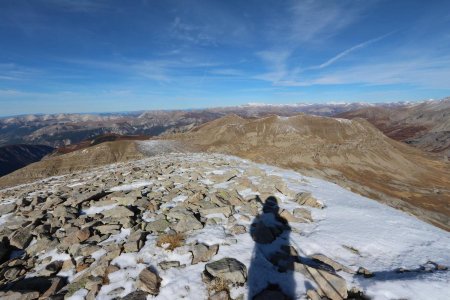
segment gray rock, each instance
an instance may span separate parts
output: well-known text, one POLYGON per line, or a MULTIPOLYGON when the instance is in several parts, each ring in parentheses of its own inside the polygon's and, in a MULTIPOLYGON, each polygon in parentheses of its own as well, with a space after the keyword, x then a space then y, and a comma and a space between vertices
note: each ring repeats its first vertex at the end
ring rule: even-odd
POLYGON ((123 300, 146 300, 148 295, 148 293, 143 291, 135 291, 121 298, 123 300))
POLYGON ((17 206, 15 203, 9 203, 7 204, 1 204, 0 207, 0 216, 14 212, 17 206))
POLYGON ((319 201, 313 197, 311 193, 307 192, 300 192, 295 196, 295 200, 298 204, 303 205, 310 206, 310 207, 323 209, 325 206, 319 201))
POLYGON ((123 247, 124 247, 124 252, 128 253, 133 252, 137 252, 141 249, 143 245, 143 241, 141 240, 136 240, 138 241, 133 241, 125 243, 123 247))
POLYGON ((53 212, 53 216, 57 217, 68 218, 76 218, 76 217, 78 214, 78 209, 74 207, 68 207, 60 205, 55 208, 53 212))
POLYGON ((308 222, 313 222, 312 215, 311 217, 311 213, 308 209, 304 208, 296 208, 295 210, 294 208, 293 215, 297 218, 302 219, 308 222))
POLYGON ((156 273, 151 270, 147 268, 143 270, 142 270, 140 274, 139 275, 138 280, 136 284, 137 288, 143 291, 147 292, 152 295, 158 295, 159 293, 160 284, 162 279, 156 273))
POLYGON ((201 244, 197 244, 192 247, 193 260, 192 258, 192 264, 196 264, 200 262, 206 262, 210 261, 213 256, 217 254, 219 247, 219 245, 213 245, 208 247, 207 245, 201 244))
POLYGON ((232 283, 242 284, 246 282, 247 278, 247 268, 244 264, 233 258, 223 258, 223 259, 209 263, 205 264, 205 271, 211 276, 215 278, 219 278, 232 283))
POLYGON ((20 268, 10 268, 6 270, 3 275, 5 279, 10 280, 10 281, 15 280, 19 277, 19 272, 20 274, 21 270, 20 268))
POLYGON ((31 233, 31 229, 29 228, 22 228, 17 230, 9 237, 10 245, 22 250, 26 248, 30 243, 33 237, 31 233))
POLYGON ((375 275, 372 272, 367 269, 363 267, 359 267, 356 273, 359 275, 362 275, 367 278, 373 277, 375 275))
POLYGON ((352 274, 356 273, 354 271, 347 267, 322 254, 315 254, 310 257, 313 259, 319 261, 326 264, 330 266, 336 271, 342 271, 352 274))
POLYGON ((31 300, 38 299, 39 297, 39 292, 34 291, 30 292, 22 292, 12 291, 9 291, 5 292, 0 292, 0 299, 5 300, 31 300))
POLYGON ((58 273, 62 268, 64 262, 62 261, 54 261, 49 264, 42 270, 39 273, 40 276, 44 276, 46 277, 54 275, 58 273))
POLYGON ((163 219, 159 219, 161 220, 156 220, 148 223, 145 228, 146 231, 154 232, 158 233, 159 232, 163 232, 168 228, 170 224, 167 220, 163 219))
POLYGON ((111 200, 114 201, 120 205, 126 206, 130 205, 134 205, 134 204, 137 199, 137 197, 133 196, 125 196, 119 197, 121 196, 114 196, 116 197, 111 197, 111 200))
POLYGON ((99 225, 101 226, 97 226, 96 229, 98 231, 102 234, 110 234, 117 233, 120 231, 121 225, 99 225))
POLYGON ((123 206, 118 206, 114 208, 109 210, 103 211, 102 213, 105 217, 120 218, 129 217, 134 216, 134 212, 133 212, 129 209, 123 206))
POLYGON ((178 261, 162 261, 164 262, 160 262, 158 265, 161 269, 166 270, 172 268, 176 268, 180 267, 180 262, 178 261))
POLYGON ((221 213, 222 214, 226 217, 229 217, 232 213, 232 208, 229 206, 221 206, 223 207, 210 208, 206 209, 202 209, 199 211, 201 215, 202 216, 204 217, 211 214, 217 214, 221 213))
POLYGON ((308 291, 307 289, 307 296, 308 296, 310 300, 321 300, 322 298, 317 292, 317 291, 313 289, 309 289, 308 291))
POLYGON ((347 298, 347 285, 345 280, 340 276, 336 274, 333 274, 324 270, 313 268, 309 266, 296 262, 294 262, 294 267, 295 271, 297 271, 314 280, 318 286, 317 290, 318 294, 322 297, 327 297, 332 300, 342 300, 347 298))
POLYGON ((243 225, 234 225, 230 230, 230 232, 236 235, 243 234, 247 232, 246 227, 243 225))
POLYGON ((202 229, 203 227, 202 223, 197 220, 193 215, 186 215, 185 217, 177 222, 173 228, 175 231, 181 233, 189 231, 194 230, 202 229))

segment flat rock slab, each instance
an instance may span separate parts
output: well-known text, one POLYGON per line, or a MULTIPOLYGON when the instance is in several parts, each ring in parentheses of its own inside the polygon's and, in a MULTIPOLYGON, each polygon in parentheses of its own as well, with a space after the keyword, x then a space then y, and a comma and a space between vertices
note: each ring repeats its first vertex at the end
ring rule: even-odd
POLYGON ((246 282, 247 278, 247 268, 244 264, 237 260, 233 258, 223 258, 223 259, 209 263, 205 265, 205 269, 208 274, 215 278, 217 278, 234 283, 242 284, 246 282))

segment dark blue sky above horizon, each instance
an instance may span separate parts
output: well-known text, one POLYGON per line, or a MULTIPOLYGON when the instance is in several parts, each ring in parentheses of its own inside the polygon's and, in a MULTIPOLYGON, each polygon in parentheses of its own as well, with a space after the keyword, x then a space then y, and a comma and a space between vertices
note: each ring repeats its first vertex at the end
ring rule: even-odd
POLYGON ((277 1, 197 0, 187 1, 133 0, 1 0, 0 8, 0 115, 32 113, 129 111, 134 110, 210 107, 254 103, 340 102, 365 101, 376 102, 440 98, 450 96, 450 1, 376 0, 356 1, 277 1))

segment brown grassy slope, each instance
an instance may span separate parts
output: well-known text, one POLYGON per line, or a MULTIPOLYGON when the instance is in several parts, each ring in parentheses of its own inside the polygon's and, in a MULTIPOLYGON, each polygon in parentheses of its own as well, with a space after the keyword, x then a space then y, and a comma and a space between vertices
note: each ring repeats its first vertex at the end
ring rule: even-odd
POLYGON ((0 178, 0 187, 10 186, 33 181, 51 176, 66 174, 76 171, 89 169, 97 166, 134 159, 142 158, 143 156, 136 148, 135 142, 131 141, 116 141, 112 142, 106 142, 95 146, 65 154, 49 158, 29 165, 12 173, 0 178))
POLYGON ((304 115, 287 118, 282 118, 275 116, 253 120, 245 119, 232 115, 204 124, 187 134, 175 136, 203 151, 227 153, 257 161, 294 169, 314 175, 319 175, 348 187, 360 193, 382 201, 400 209, 410 212, 427 221, 449 230, 450 202, 450 165, 444 162, 433 160, 420 151, 390 139, 365 120, 357 119, 351 121, 304 115))

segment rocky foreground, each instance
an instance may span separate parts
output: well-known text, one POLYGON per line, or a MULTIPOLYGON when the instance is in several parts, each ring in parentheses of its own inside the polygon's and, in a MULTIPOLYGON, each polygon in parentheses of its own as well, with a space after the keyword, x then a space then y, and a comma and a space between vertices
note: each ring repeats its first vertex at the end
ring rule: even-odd
POLYGON ((257 164, 228 156, 208 154, 166 154, 140 160, 106 166, 88 172, 56 177, 0 191, 0 298, 7 299, 200 299, 367 299, 447 299, 450 276, 447 267, 450 263, 450 237, 447 232, 328 182, 303 176, 294 172, 257 164))

